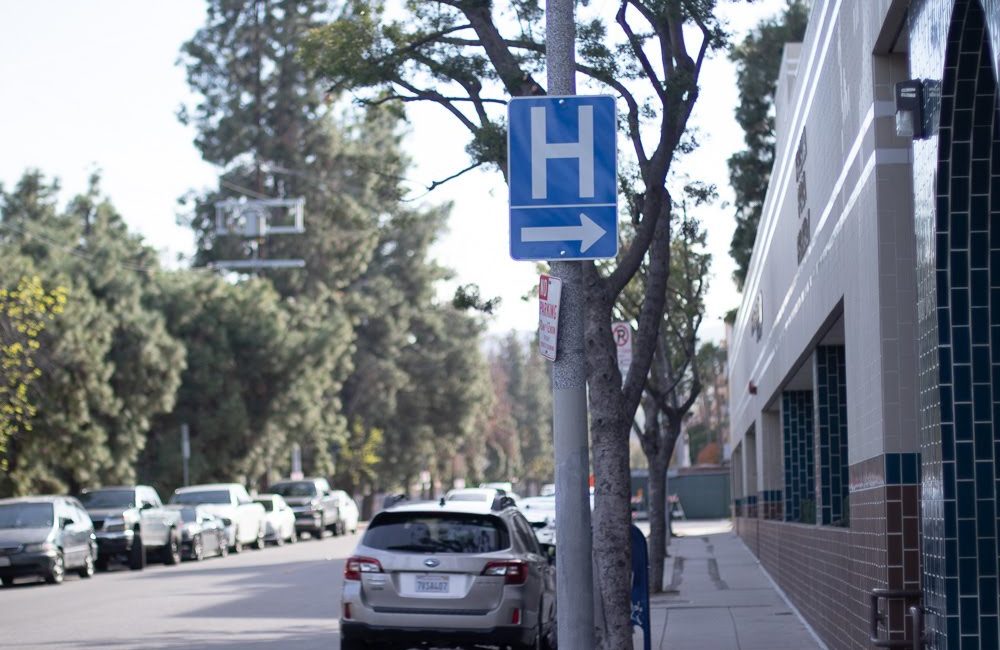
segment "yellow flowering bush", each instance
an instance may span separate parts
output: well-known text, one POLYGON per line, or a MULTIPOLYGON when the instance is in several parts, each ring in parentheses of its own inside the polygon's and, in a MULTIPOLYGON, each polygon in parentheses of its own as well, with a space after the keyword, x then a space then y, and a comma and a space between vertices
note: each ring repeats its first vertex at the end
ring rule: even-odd
POLYGON ((30 432, 31 420, 36 411, 29 394, 29 385, 43 374, 36 362, 36 355, 40 349, 39 337, 48 322, 63 311, 69 291, 63 286, 47 290, 38 276, 22 277, 14 289, 0 288, 0 472, 7 469, 6 442, 19 432, 30 432))

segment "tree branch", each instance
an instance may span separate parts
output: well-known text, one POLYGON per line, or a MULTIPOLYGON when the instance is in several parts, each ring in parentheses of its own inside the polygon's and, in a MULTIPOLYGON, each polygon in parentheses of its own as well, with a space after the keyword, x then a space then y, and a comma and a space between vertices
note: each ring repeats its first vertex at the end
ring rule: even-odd
POLYGON ((528 96, 543 95, 546 91, 531 75, 523 70, 494 23, 491 13, 491 3, 460 4, 453 2, 446 2, 458 8, 465 14, 481 42, 484 50, 497 72, 507 91, 513 96, 528 96))
POLYGON ((623 30, 627 37, 634 54, 639 61, 648 79, 653 86, 662 103, 665 99, 665 90, 663 84, 657 75, 650 62, 643 48, 640 40, 636 36, 633 31, 627 20, 626 13, 627 8, 630 4, 630 0, 622 0, 622 2, 616 16, 616 20, 623 30))
MULTIPOLYGON (((665 301, 671 251, 669 246, 671 226, 669 218, 658 214, 649 247, 649 263, 643 303, 639 318, 636 340, 635 360, 629 370, 623 390, 623 407, 625 413, 632 413, 636 410, 649 372, 657 342, 665 301)), ((633 249, 629 249, 629 255, 633 254, 633 249)), ((616 272, 623 268, 620 264, 616 272)), ((669 207, 669 201, 663 204, 669 207)))
POLYGON ((401 80, 397 80, 396 83, 415 95, 424 99, 435 102, 443 106, 457 118, 474 134, 478 131, 478 127, 463 113, 449 101, 446 97, 435 91, 429 90, 421 90, 410 84, 401 80))

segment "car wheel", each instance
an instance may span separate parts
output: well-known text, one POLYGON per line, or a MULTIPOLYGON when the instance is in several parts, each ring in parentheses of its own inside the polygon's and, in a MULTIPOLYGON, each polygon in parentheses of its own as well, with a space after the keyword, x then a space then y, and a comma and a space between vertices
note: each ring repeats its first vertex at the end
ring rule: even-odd
POLYGON ((347 637, 341 639, 341 650, 366 650, 370 647, 366 641, 353 638, 347 637))
POLYGON ((106 556, 102 556, 98 555, 96 562, 96 569, 99 571, 107 571, 109 567, 109 558, 106 556))
POLYGON ((243 549, 243 545, 240 536, 240 532, 237 528, 235 534, 235 539, 234 543, 231 548, 232 552, 236 554, 241 553, 243 549))
POLYGON ((293 544, 297 543, 299 539, 299 535, 298 534, 293 527, 291 534, 288 539, 289 543, 293 544))
POLYGON ((14 582, 14 577, 4 577, 0 579, 0 583, 5 587, 9 587, 13 586, 14 582))
POLYGON ((128 565, 130 570, 141 570, 145 567, 146 561, 145 551, 141 535, 137 533, 134 536, 133 543, 129 553, 128 565))
POLYGON ((201 561, 204 557, 204 545, 201 534, 193 536, 191 543, 191 560, 196 561, 201 561))
POLYGON ((221 536, 217 539, 218 545, 218 550, 219 556, 223 558, 227 557, 229 553, 229 549, 228 542, 225 536, 221 536))
POLYGON ((279 530, 275 535, 275 545, 279 547, 284 545, 285 541, 285 538, 280 534, 279 530))
POLYGON ((171 529, 167 544, 163 550, 164 565, 175 565, 181 562, 180 540, 176 529, 171 529))
POLYGON ((257 550, 263 550, 266 546, 266 539, 265 534, 263 530, 259 530, 256 540, 254 545, 257 550))
POLYGON ((46 583, 53 584, 60 584, 63 582, 65 575, 65 562, 63 552, 60 550, 53 561, 53 565, 49 572, 44 577, 46 583))
POLYGON ((84 579, 89 579, 95 574, 95 563, 93 554, 88 553, 85 559, 84 566, 78 569, 78 575, 84 579))

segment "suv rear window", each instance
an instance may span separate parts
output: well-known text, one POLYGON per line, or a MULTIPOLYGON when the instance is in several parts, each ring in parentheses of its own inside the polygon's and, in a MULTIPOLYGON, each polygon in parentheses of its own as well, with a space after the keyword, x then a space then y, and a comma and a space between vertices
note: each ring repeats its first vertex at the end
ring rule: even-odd
POLYGON ((505 549, 510 546, 509 536, 505 525, 498 518, 487 515, 456 513, 386 512, 376 516, 369 526, 363 540, 365 546, 381 550, 406 552, 489 553, 505 549))

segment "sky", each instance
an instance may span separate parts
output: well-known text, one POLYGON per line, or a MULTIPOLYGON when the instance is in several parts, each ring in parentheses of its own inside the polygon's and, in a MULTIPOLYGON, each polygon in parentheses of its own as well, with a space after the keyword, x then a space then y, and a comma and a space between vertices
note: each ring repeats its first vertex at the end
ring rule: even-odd
MULTIPOLYGON (((35 168, 61 181, 63 201, 85 189, 91 173, 101 171, 103 189, 134 230, 139 231, 169 266, 177 266, 194 251, 191 231, 178 223, 178 199, 188 191, 215 186, 218 170, 202 161, 193 144, 194 131, 176 121, 177 108, 194 101, 177 60, 179 48, 205 21, 205 4, 197 0, 0 0, 0 184, 10 189, 26 169, 35 168)), ((440 289, 442 296, 450 295, 456 284, 476 283, 485 297, 500 297, 502 305, 488 323, 491 333, 537 328, 537 302, 521 300, 538 281, 534 263, 511 261, 508 252, 507 189, 498 171, 473 171, 419 199, 428 204, 453 202, 448 231, 433 250, 433 256, 456 273, 453 283, 440 289)), ((698 212, 708 232, 708 247, 713 256, 703 340, 723 338, 722 315, 739 304, 740 297, 730 277, 734 267, 727 251, 734 227, 726 159, 742 147, 743 135, 733 116, 738 99, 735 70, 723 54, 706 63, 693 123, 700 131, 701 148, 679 161, 679 172, 719 186, 720 202, 698 212)), ((409 105, 404 144, 414 164, 407 176, 414 197, 423 194, 425 186, 466 166, 466 132, 438 107, 409 105)), ((720 9, 736 41, 763 18, 777 14, 785 0, 758 0, 751 4, 722 0, 720 9)), ((613 0, 591 0, 589 10, 613 14, 618 3, 613 0)))

